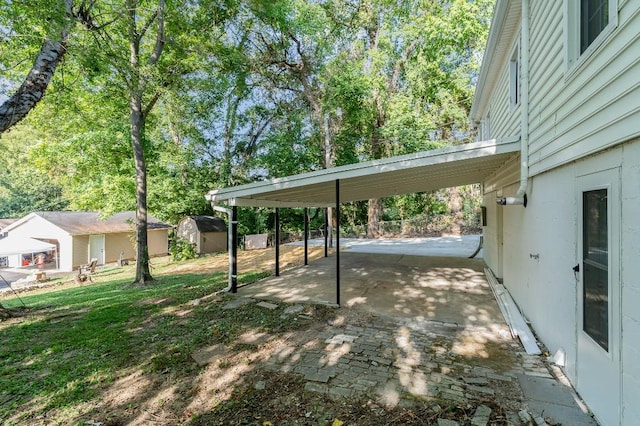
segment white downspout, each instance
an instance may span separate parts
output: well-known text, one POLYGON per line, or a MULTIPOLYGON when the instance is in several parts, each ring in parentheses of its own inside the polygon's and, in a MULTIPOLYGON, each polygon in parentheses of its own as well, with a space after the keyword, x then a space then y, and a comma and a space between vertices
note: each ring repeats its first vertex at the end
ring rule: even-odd
POLYGON ((211 205, 214 211, 221 212, 227 214, 229 219, 228 236, 228 256, 229 260, 228 273, 228 286, 224 289, 218 293, 227 292, 232 289, 232 258, 231 249, 233 242, 233 233, 231 232, 232 222, 232 210, 228 208, 225 208, 215 204, 213 199, 211 201, 211 205))
POLYGON ((528 148, 529 142, 529 0, 522 0, 522 7, 520 51, 521 61, 520 86, 521 96, 520 102, 521 122, 521 149, 520 158, 521 162, 520 171, 520 184, 515 197, 499 197, 496 202, 501 205, 520 205, 527 206, 527 196, 526 192, 528 184, 529 172, 528 174, 529 152, 528 148))

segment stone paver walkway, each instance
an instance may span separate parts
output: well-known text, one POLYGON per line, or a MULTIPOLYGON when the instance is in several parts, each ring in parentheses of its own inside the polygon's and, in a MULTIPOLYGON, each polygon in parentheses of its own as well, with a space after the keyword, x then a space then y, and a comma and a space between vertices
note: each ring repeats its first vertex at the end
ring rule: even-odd
MULTIPOLYGON (((329 325, 306 342, 296 341, 291 345, 278 348, 263 367, 270 370, 297 373, 306 379, 305 390, 338 396, 351 396, 366 395, 388 406, 411 404, 419 398, 452 401, 477 407, 472 424, 487 425, 491 410, 487 405, 498 406, 504 410, 504 423, 519 425, 534 421, 525 410, 522 392, 518 384, 518 375, 552 378, 540 357, 527 355, 517 342, 511 339, 505 326, 487 327, 466 327, 434 321, 403 320, 371 317, 372 321, 360 325, 349 323, 329 325)), ((538 424, 545 424, 541 418, 538 424)))

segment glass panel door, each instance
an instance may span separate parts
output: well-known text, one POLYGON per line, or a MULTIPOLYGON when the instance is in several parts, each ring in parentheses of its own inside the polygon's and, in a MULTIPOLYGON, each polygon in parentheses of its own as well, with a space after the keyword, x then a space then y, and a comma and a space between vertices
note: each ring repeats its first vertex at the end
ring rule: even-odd
POLYGON ((596 172, 591 171, 601 164, 586 163, 583 167, 590 170, 588 174, 577 176, 576 200, 578 225, 576 229, 577 243, 577 259, 580 267, 577 276, 577 322, 576 389, 587 403, 600 423, 604 425, 619 425, 621 414, 621 377, 620 348, 621 327, 620 246, 621 204, 620 195, 620 169, 616 167, 596 172))
POLYGON ((607 188, 583 192, 583 261, 584 269, 583 276, 584 280, 583 291, 583 331, 605 350, 609 351, 609 301, 608 258, 609 254, 608 241, 607 194, 607 188))

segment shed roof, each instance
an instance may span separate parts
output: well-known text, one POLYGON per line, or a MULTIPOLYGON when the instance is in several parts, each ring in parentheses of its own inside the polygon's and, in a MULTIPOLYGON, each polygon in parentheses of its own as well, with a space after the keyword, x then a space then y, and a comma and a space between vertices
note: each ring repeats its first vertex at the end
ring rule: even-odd
POLYGON ((188 217, 195 222, 197 229, 201 232, 227 232, 227 227, 225 221, 219 217, 203 215, 193 215, 188 217))
POLYGON ((421 152, 327 169, 233 187, 211 190, 205 197, 214 203, 224 202, 233 206, 289 207, 326 207, 335 205, 336 188, 335 181, 340 180, 340 202, 356 201, 402 194, 420 192, 482 182, 518 152, 520 147, 518 138, 498 140, 491 140, 421 152))
MULTIPOLYGON (((103 234, 126 232, 130 232, 134 228, 135 220, 135 211, 130 211, 120 212, 112 215, 106 218, 102 219, 99 212, 78 212, 56 211, 52 212, 35 212, 30 214, 8 226, 5 230, 7 232, 17 227, 26 222, 37 215, 72 235, 80 235, 103 234)), ((164 223, 150 215, 147 217, 149 230, 171 228, 171 225, 164 223)))

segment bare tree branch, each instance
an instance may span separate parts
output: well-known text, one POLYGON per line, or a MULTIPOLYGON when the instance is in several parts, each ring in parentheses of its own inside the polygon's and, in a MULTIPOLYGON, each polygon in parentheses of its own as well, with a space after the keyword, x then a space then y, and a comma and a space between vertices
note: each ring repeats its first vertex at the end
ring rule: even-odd
POLYGON ((388 91, 393 91, 397 90, 398 83, 404 66, 415 49, 420 39, 416 38, 405 48, 400 58, 396 63, 391 77, 388 84, 388 91))

